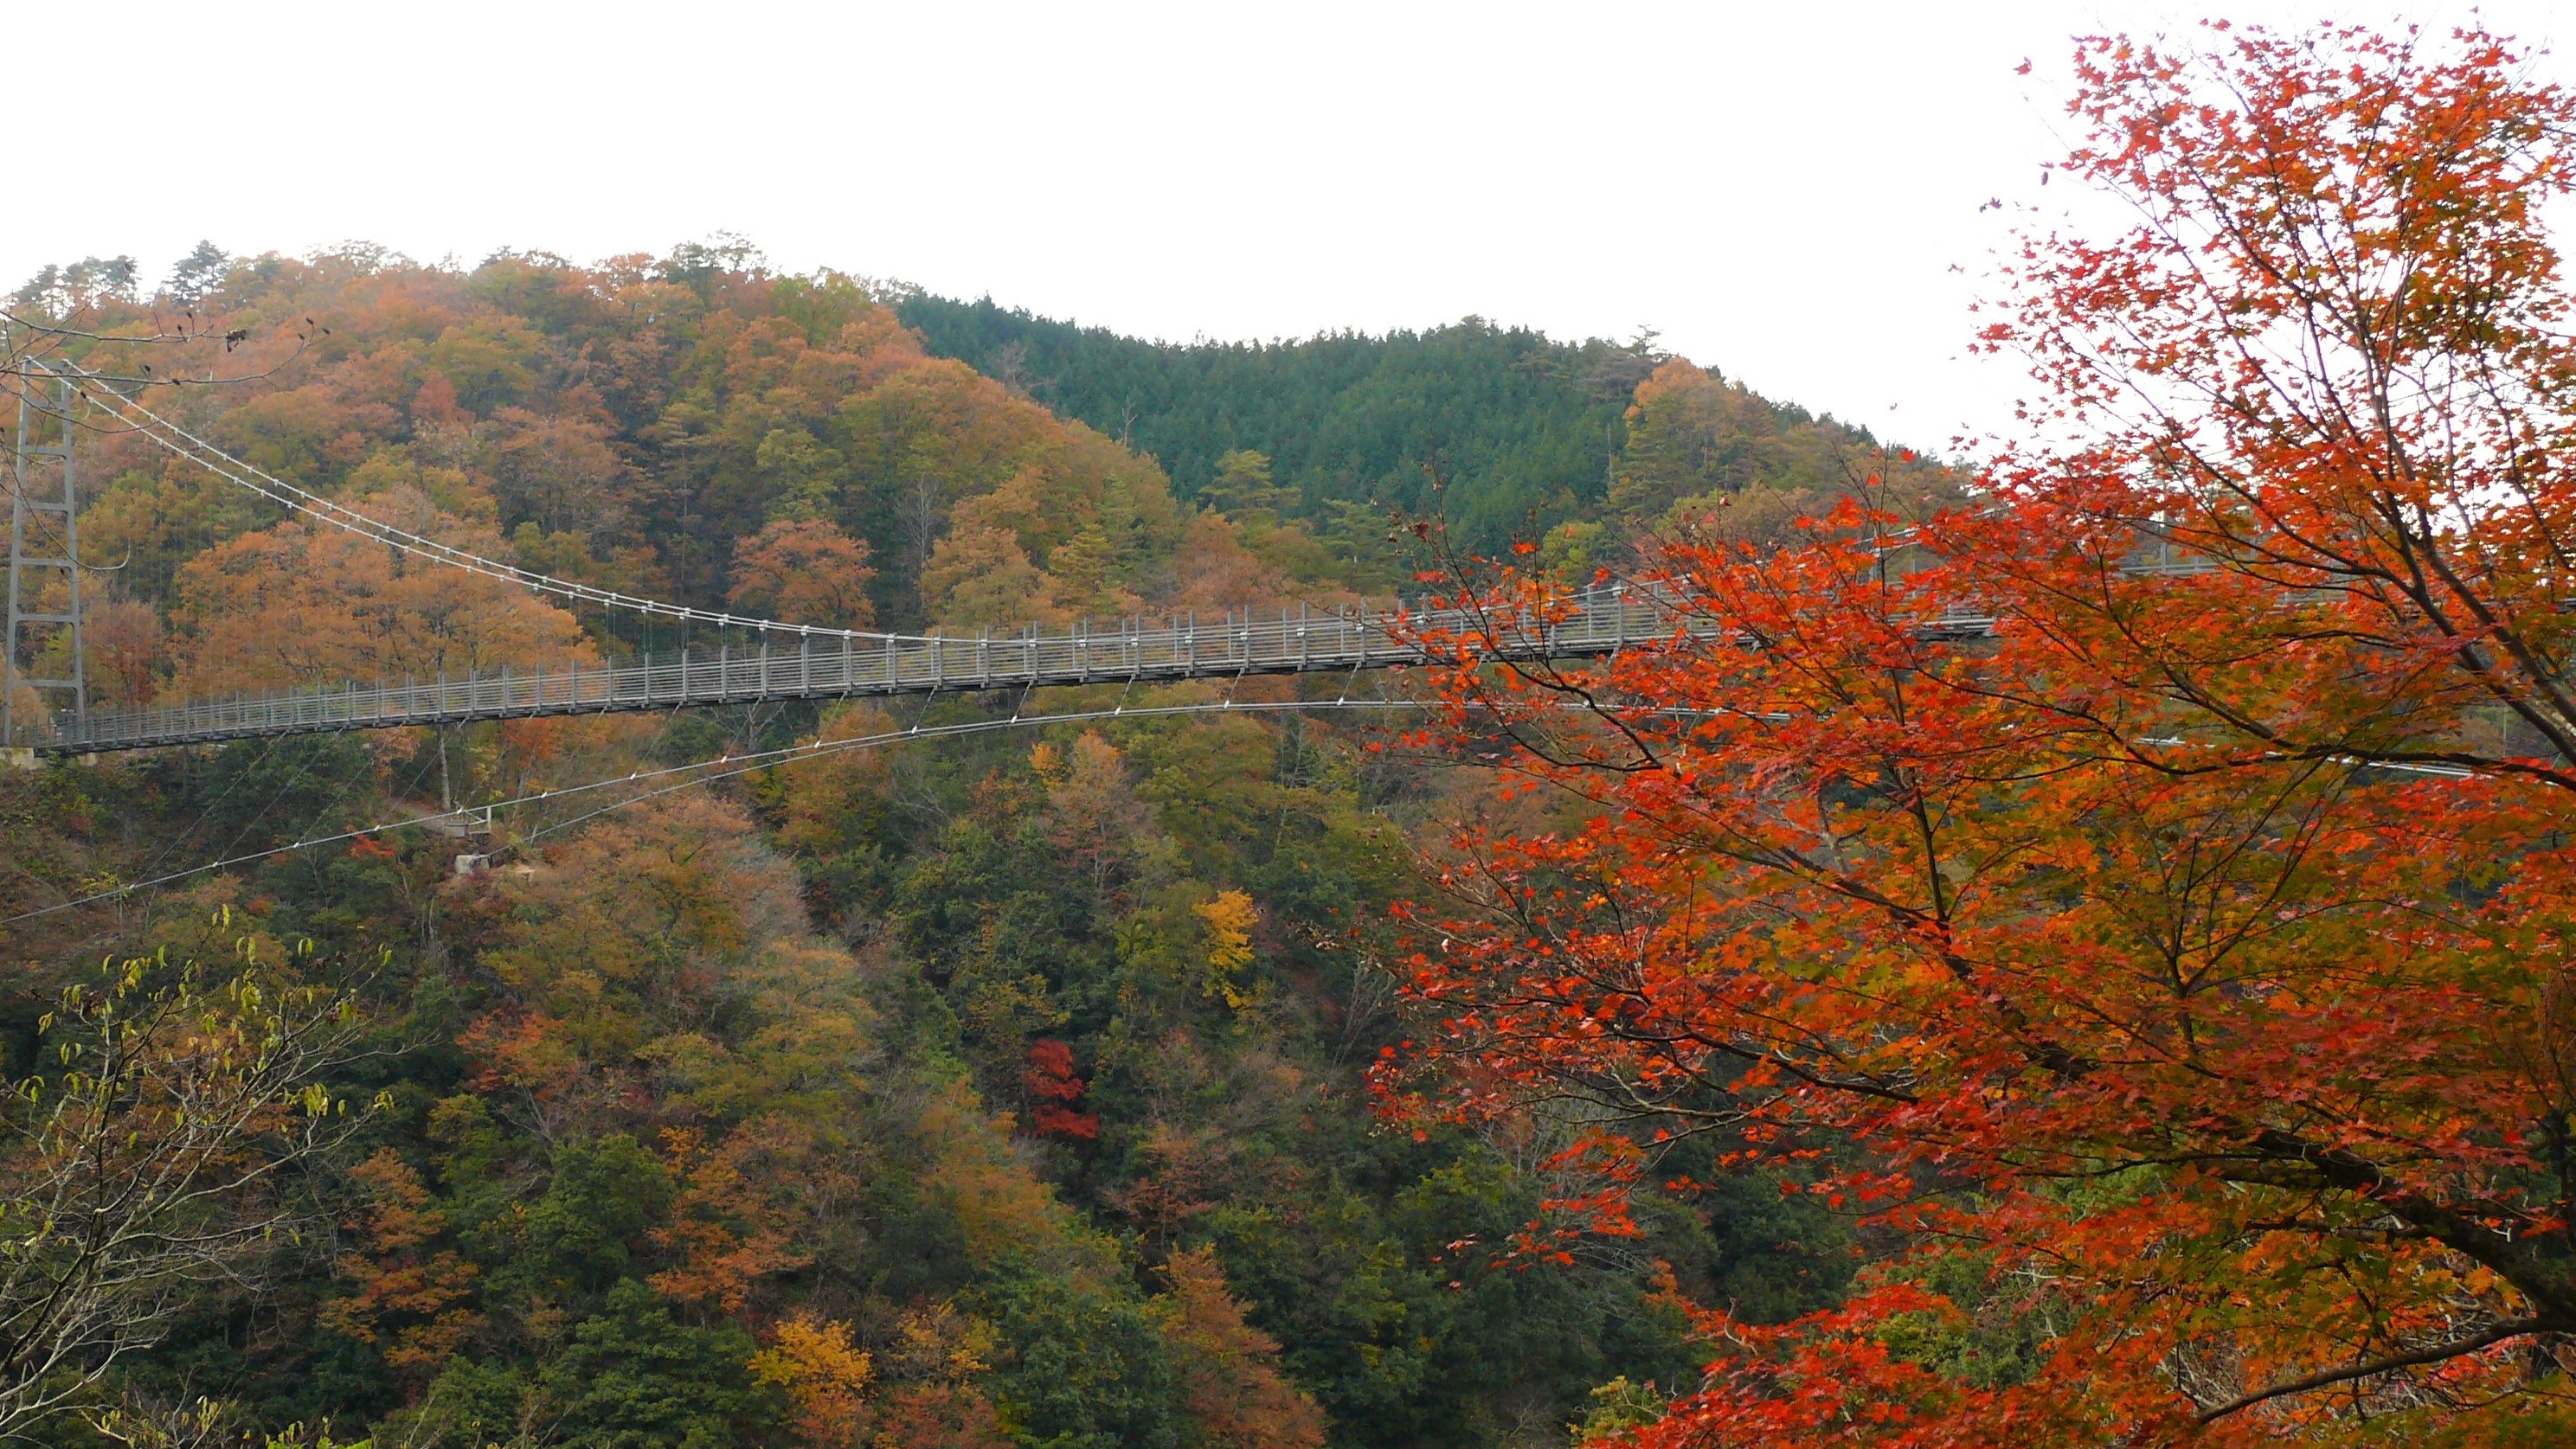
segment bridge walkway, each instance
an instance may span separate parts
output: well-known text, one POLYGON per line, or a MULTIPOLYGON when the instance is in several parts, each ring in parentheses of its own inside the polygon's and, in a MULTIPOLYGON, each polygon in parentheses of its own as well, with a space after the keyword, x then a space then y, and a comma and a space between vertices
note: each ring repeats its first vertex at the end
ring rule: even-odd
MULTIPOLYGON (((369 685, 347 683, 51 719, 9 745, 47 755, 77 755, 218 742, 250 737, 803 699, 910 695, 1376 669, 1427 663, 1417 637, 1493 629, 1493 621, 1451 609, 1392 615, 1361 610, 1284 610, 1274 616, 1235 613, 1216 626, 1184 620, 1160 626, 992 636, 818 636, 780 647, 729 649, 589 668, 522 669, 369 685)), ((1595 656, 1670 632, 1673 617, 1643 595, 1611 588, 1584 592, 1563 619, 1502 632, 1492 655, 1525 660, 1595 656)))

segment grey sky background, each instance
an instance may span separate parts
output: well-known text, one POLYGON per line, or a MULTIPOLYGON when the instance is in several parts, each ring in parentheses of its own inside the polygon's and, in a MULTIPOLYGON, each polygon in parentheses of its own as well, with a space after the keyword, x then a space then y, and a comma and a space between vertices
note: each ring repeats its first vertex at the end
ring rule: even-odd
MULTIPOLYGON (((2081 204, 2068 187, 2040 188, 2040 163, 2058 153, 2069 36, 2098 30, 2181 33, 2203 14, 2296 26, 2328 8, 2254 0, 2215 10, 2156 4, 1378 4, 153 5, 33 7, 12 17, 20 134, 0 259, 9 286, 50 262, 132 253, 154 279, 202 236, 236 252, 303 252, 351 238, 466 265, 505 245, 589 260, 739 232, 784 270, 832 267, 1161 338, 1261 338, 1436 325, 1470 313, 1573 337, 1659 329, 1663 345, 1773 394, 1936 449, 1960 432, 2008 429, 2018 370, 1962 356, 1981 275, 2015 221, 2081 204)), ((2497 0, 2487 4, 2335 5, 2341 17, 2442 27, 2470 18, 2544 44, 2568 36, 2567 6, 2497 0)))

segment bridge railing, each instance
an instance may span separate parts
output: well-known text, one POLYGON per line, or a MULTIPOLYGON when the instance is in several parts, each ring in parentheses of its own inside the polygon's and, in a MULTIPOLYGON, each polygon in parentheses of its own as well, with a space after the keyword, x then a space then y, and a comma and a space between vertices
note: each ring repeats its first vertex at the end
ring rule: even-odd
POLYGON ((53 754, 109 751, 257 736, 806 698, 910 694, 1363 669, 1425 662, 1417 634, 1488 633, 1495 653, 1524 658, 1599 654, 1670 628, 1671 614, 1646 593, 1615 586, 1573 595, 1561 617, 1509 620, 1451 610, 1295 609, 1102 630, 1087 625, 1050 633, 814 638, 791 645, 695 652, 626 664, 512 669, 363 685, 355 683, 208 699, 51 721, 9 744, 53 754))
MULTIPOLYGON (((1421 636, 1480 635, 1480 653, 1522 659, 1592 655, 1706 624, 1676 600, 1651 589, 1614 584, 1572 593, 1545 619, 1417 607, 1231 613, 1217 621, 1179 620, 1004 635, 815 635, 791 644, 691 652, 629 663, 497 670, 372 684, 348 683, 22 722, 5 745, 48 755, 104 752, 297 733, 455 723, 504 718, 652 710, 776 699, 879 696, 1363 669, 1424 662, 1421 636)), ((1929 633, 1968 637, 1992 633, 1996 621, 1975 607, 1952 607, 1920 624, 1929 633)), ((2199 573, 2206 561, 2143 549, 2122 570, 2142 575, 2199 573)))

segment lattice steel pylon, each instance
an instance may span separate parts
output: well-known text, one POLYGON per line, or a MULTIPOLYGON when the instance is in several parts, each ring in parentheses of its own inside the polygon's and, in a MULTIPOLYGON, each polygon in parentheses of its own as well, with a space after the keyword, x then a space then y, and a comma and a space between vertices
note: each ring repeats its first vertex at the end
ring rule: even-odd
POLYGON ((86 716, 86 686, 73 450, 75 389, 71 379, 38 362, 29 362, 22 374, 9 480, 11 496, 5 649, 0 649, 0 743, 17 750, 34 746, 46 733, 57 711, 45 707, 47 695, 67 694, 74 718, 86 716), (29 673, 31 664, 66 671, 65 675, 29 673), (51 380, 52 401, 44 398, 46 378, 51 380))

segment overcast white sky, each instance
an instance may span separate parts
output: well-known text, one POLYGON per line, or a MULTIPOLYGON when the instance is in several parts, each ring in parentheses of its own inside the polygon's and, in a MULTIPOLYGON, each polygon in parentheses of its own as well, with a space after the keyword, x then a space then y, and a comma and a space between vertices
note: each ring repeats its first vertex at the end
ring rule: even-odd
MULTIPOLYGON (((1665 345, 1770 392, 1924 446, 2005 424, 2018 379, 2008 366, 1961 360, 1975 278, 2010 223, 1981 202, 2060 202, 2039 189, 2071 33, 2180 30, 2204 13, 2298 24, 2328 5, 2095 3, 1237 4, 526 4, 26 6, 11 15, 15 112, 60 140, 18 150, 0 245, 0 279, 90 254, 135 254, 153 278, 202 236, 236 252, 303 251, 353 237, 467 264, 504 245, 589 259, 737 231, 791 271, 827 266, 1164 338, 1248 338, 1433 325, 1471 313, 1578 337, 1659 328, 1665 345)), ((2540 41, 2567 38, 2569 6, 2492 0, 2477 9, 2494 27, 2540 41)), ((2335 13, 2448 26, 2473 7, 2360 0, 2335 13)))

